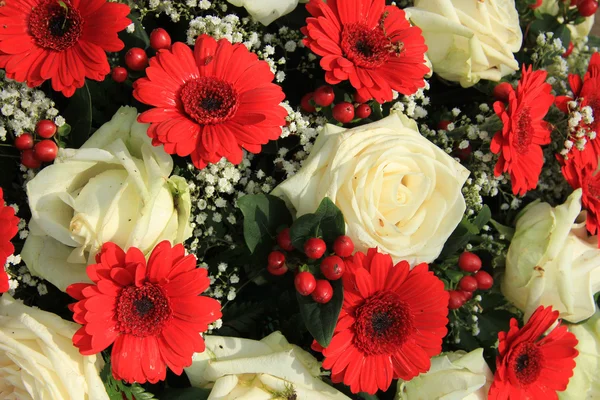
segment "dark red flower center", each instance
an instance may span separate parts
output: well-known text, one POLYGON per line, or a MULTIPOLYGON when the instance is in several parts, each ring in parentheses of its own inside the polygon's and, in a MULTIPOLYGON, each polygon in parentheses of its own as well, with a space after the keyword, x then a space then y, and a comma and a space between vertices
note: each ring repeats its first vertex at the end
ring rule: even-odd
POLYGON ((58 0, 44 0, 39 5, 32 9, 29 19, 29 30, 37 45, 43 48, 58 51, 62 51, 71 47, 77 43, 82 34, 84 21, 81 15, 77 9, 70 6, 69 0, 60 1, 58 0))
POLYGON ((356 321, 354 325, 355 335, 355 344, 359 350, 368 355, 387 354, 392 353, 407 340, 414 330, 413 316, 408 305, 398 297, 397 293, 386 291, 381 291, 370 297, 364 304, 357 308, 355 317, 356 321))
POLYGON ((514 145, 517 152, 521 154, 525 154, 529 151, 529 147, 533 140, 530 111, 529 108, 524 108, 517 113, 516 126, 514 145))
POLYGON ((234 116, 239 104, 237 93, 231 84, 227 82, 214 77, 202 77, 187 82, 181 90, 180 96, 185 112, 193 119, 200 124, 205 125, 218 124, 228 120, 234 116))
POLYGON ((509 359, 509 368, 512 369, 520 385, 526 386, 536 381, 542 369, 543 357, 539 348, 535 343, 525 342, 517 346, 512 353, 509 359))
POLYGON ((371 28, 364 24, 360 23, 352 23, 354 24, 345 25, 343 29, 341 46, 346 57, 354 62, 358 66, 368 68, 373 68, 382 65, 393 51, 390 41, 379 26, 371 28))
POLYGON ((160 333, 166 321, 170 319, 172 315, 172 311, 167 297, 159 286, 146 282, 143 286, 139 287, 133 285, 124 288, 118 300, 117 311, 117 318, 119 322, 118 329, 123 333, 131 334, 140 337, 152 336, 160 333))

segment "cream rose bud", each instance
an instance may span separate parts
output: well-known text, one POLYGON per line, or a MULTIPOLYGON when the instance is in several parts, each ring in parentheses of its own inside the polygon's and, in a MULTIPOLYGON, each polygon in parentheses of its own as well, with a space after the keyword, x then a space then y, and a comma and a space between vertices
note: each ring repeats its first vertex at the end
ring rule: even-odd
POLYGON ((297 217, 315 211, 324 197, 329 197, 343 213, 347 226, 347 235, 353 239, 356 250, 366 252, 370 248, 378 247, 381 252, 390 254, 395 262, 406 260, 412 265, 423 262, 431 262, 437 258, 449 236, 461 220, 465 209, 465 202, 461 190, 469 174, 468 170, 449 155, 419 134, 416 122, 399 113, 395 113, 379 121, 347 130, 333 125, 327 125, 320 134, 309 156, 298 173, 285 181, 274 190, 273 194, 282 197, 295 212, 297 217))
POLYGON ((504 76, 518 70, 519 66, 513 54, 520 50, 522 42, 522 34, 519 23, 519 17, 514 0, 415 0, 414 7, 406 9, 413 24, 421 28, 428 48, 427 55, 433 65, 433 71, 446 80, 458 82, 464 87, 472 86, 482 79, 487 80, 498 81, 504 76))
POLYGON ((429 371, 418 376, 407 382, 399 380, 396 400, 484 400, 488 398, 488 392, 494 377, 483 357, 483 349, 479 348, 469 353, 462 351, 446 353, 431 359, 431 366, 429 371))
POLYGON ((146 253, 150 252, 159 241, 168 240, 174 243, 181 243, 191 235, 189 220, 191 205, 187 184, 183 178, 171 175, 173 168, 172 158, 160 147, 154 147, 146 133, 149 126, 137 123, 137 109, 123 106, 111 120, 96 131, 80 149, 61 149, 54 164, 44 169, 26 185, 32 217, 30 224, 30 233, 23 248, 22 257, 32 274, 42 277, 64 291, 69 284, 80 282, 89 282, 86 272, 86 266, 94 262, 96 254, 104 242, 114 242, 122 248, 137 247, 146 253))
POLYGON ((579 353, 575 360, 576 365, 566 390, 558 393, 559 400, 595 400, 600 399, 600 312, 597 311, 591 318, 584 323, 577 325, 570 325, 569 330, 577 337, 578 343, 576 347, 579 353))
POLYGON ((236 399, 257 400, 265 400, 277 398, 290 398, 320 400, 350 400, 345 395, 320 380, 320 364, 312 355, 297 346, 289 344, 281 332, 275 332, 259 341, 239 338, 212 336, 205 336, 206 352, 194 354, 191 367, 184 369, 193 387, 212 388, 208 400, 231 400, 236 399))
POLYGON ((79 328, 77 324, 63 320, 56 315, 26 306, 5 293, 0 299, 0 399, 7 400, 105 400, 109 399, 99 375, 99 371, 103 363, 101 357, 81 355, 72 343, 72 337, 79 328))
MULTIPOLYGON (((231 4, 238 7, 244 7, 253 18, 264 25, 268 25, 280 17, 293 11, 297 6, 299 2, 298 0, 226 0, 231 4)), ((299 1, 302 3, 307 1, 299 1)))
POLYGON ((598 240, 596 236, 588 237, 585 226, 585 217, 581 214, 581 188, 571 194, 565 203, 554 208, 548 204, 539 202, 526 207, 516 224, 516 230, 507 254, 505 272, 502 284, 502 291, 506 298, 525 313, 527 318, 540 305, 551 306, 560 312, 560 317, 568 321, 576 323, 592 316, 595 311, 594 294, 600 290, 600 250, 597 246, 598 240))

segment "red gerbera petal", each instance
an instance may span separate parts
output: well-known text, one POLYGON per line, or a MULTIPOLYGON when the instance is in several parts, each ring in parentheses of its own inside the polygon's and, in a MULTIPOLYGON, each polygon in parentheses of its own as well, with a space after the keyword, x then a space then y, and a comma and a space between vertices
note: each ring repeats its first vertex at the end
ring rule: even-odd
POLYGON ((425 64, 424 54, 427 50, 420 28, 411 26, 407 19, 404 11, 394 6, 385 6, 385 0, 353 0, 335 1, 311 0, 306 7, 311 15, 302 31, 306 36, 304 43, 315 53, 323 57, 320 64, 325 71, 325 78, 328 83, 335 84, 348 80, 361 96, 374 99, 381 103, 393 100, 393 90, 409 96, 425 85, 424 76, 430 71, 425 64))
POLYGON ((148 134, 153 140, 154 146, 163 144, 166 152, 183 156, 191 155, 193 164, 198 168, 203 168, 209 163, 215 163, 224 157, 234 164, 239 164, 243 156, 243 149, 254 153, 259 152, 262 145, 279 137, 287 114, 284 108, 279 105, 285 96, 280 87, 272 82, 274 77, 268 65, 240 44, 233 45, 224 38, 218 41, 207 35, 202 35, 197 38, 194 52, 184 43, 175 43, 170 50, 161 50, 150 62, 146 78, 138 79, 134 84, 134 95, 137 100, 155 107, 141 114, 138 121, 151 124, 148 134))
POLYGON ((547 336, 542 335, 557 321, 559 313, 550 307, 545 308, 541 305, 534 313, 526 324, 520 330, 515 319, 511 320, 509 333, 500 332, 498 353, 496 360, 497 369, 495 375, 494 380, 489 392, 489 399, 494 400, 541 399, 558 399, 556 392, 565 390, 575 367, 575 358, 579 354, 575 347, 578 342, 574 334, 568 332, 565 326, 557 325, 547 336))
POLYGON ((131 247, 126 253, 113 243, 105 244, 98 255, 98 263, 87 268, 88 274, 95 284, 72 284, 67 289, 67 293, 79 301, 72 306, 75 321, 84 325, 73 338, 73 342, 83 355, 95 354, 114 344, 112 352, 112 369, 114 377, 132 383, 157 382, 165 379, 167 365, 176 373, 181 374, 182 368, 190 365, 193 353, 204 351, 204 343, 200 333, 206 330, 208 325, 221 317, 219 301, 199 295, 208 288, 210 282, 205 270, 195 268, 197 259, 192 255, 184 256, 183 245, 172 246, 165 240, 155 247, 147 263, 139 249, 131 247), (175 290, 174 285, 179 285, 182 290, 175 290))
POLYGON ((532 71, 531 65, 527 70, 523 65, 522 76, 516 90, 509 90, 508 107, 498 100, 494 105, 494 110, 503 123, 503 128, 494 135, 491 145, 491 151, 496 154, 500 154, 495 170, 495 175, 498 176, 506 172, 510 174, 513 193, 523 195, 529 190, 536 188, 543 165, 543 155, 541 146, 551 143, 550 135, 551 131, 548 124, 543 120, 554 100, 554 96, 550 94, 552 87, 545 82, 548 72, 541 70, 532 71))
POLYGON ((0 22, 3 27, 0 37, 0 68, 6 69, 7 77, 26 83, 31 87, 37 86, 51 78, 53 90, 61 91, 65 96, 70 96, 85 83, 85 77, 101 81, 110 71, 105 51, 113 52, 122 50, 124 45, 116 34, 132 23, 127 17, 130 11, 129 6, 100 0, 86 1, 64 0, 60 2, 55 0, 30 0, 27 5, 23 5, 21 0, 5 0, 0 8, 0 22))
POLYGON ((0 293, 3 293, 9 290, 9 278, 4 269, 7 258, 14 253, 14 247, 10 240, 18 234, 18 226, 20 219, 15 215, 15 211, 13 207, 5 205, 2 188, 0 186, 0 293))
POLYGON ((426 264, 422 264, 411 270, 407 262, 400 262, 394 266, 390 256, 378 253, 376 249, 369 249, 368 254, 358 252, 346 260, 346 272, 343 277, 344 303, 330 345, 323 350, 319 345, 311 347, 316 351, 322 350, 324 356, 323 367, 332 371, 332 381, 343 382, 350 387, 352 392, 365 392, 374 394, 378 389, 386 391, 394 378, 408 380, 429 369, 431 357, 440 353, 442 340, 446 333, 449 296, 442 281, 435 277, 426 264))

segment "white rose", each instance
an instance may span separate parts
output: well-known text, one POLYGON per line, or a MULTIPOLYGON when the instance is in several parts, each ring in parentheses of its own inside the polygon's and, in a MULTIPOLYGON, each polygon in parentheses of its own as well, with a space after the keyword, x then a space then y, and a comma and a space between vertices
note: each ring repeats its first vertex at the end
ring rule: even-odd
POLYGON ((109 122, 105 124, 79 149, 61 149, 54 164, 44 169, 26 185, 32 216, 30 223, 30 232, 22 252, 22 257, 32 273, 49 281, 63 292, 69 284, 80 282, 90 282, 86 274, 86 265, 93 263, 97 253, 104 242, 114 242, 122 248, 137 247, 148 254, 159 241, 168 240, 174 243, 181 243, 191 235, 189 220, 191 202, 185 179, 176 176, 170 177, 173 167, 172 158, 160 147, 153 147, 146 133, 148 125, 139 124, 136 120, 137 109, 123 106, 109 122))
POLYGON ((578 343, 576 347, 579 353, 576 359, 576 365, 566 390, 558 393, 559 400, 595 400, 600 399, 600 312, 596 312, 589 320, 582 324, 569 326, 569 330, 577 337, 578 343))
POLYGON ((273 194, 282 197, 296 212, 296 217, 315 211, 324 197, 329 197, 343 213, 347 226, 347 235, 353 239, 356 250, 366 252, 370 248, 376 247, 392 256, 395 262, 406 260, 412 265, 423 262, 431 262, 437 258, 449 236, 461 220, 465 209, 465 202, 461 190, 469 174, 468 170, 449 155, 419 134, 416 122, 399 113, 395 113, 377 122, 347 130, 333 125, 327 125, 320 134, 310 155, 299 172, 284 182, 274 190, 273 194))
POLYGON ((521 49, 522 35, 519 23, 519 17, 514 0, 416 0, 414 7, 406 9, 413 24, 421 28, 428 48, 427 54, 433 65, 433 71, 446 80, 459 82, 464 87, 472 86, 482 79, 496 81, 518 69, 519 65, 513 54, 521 49))
MULTIPOLYGON (((588 36, 594 24, 595 15, 585 18, 585 21, 577 25, 568 24, 567 27, 571 33, 571 40, 575 41, 587 36, 588 36)), ((544 14, 549 14, 556 17, 559 13, 559 7, 561 7, 564 2, 563 0, 544 0, 541 6, 536 10, 544 14)), ((556 19, 561 23, 565 20, 560 16, 556 19)))
POLYGON ((81 327, 74 323, 63 320, 56 315, 26 306, 5 293, 0 299, 0 398, 4 400, 105 400, 109 399, 99 375, 103 363, 101 357, 81 355, 72 343, 72 336, 81 327))
POLYGON ((566 203, 553 208, 548 203, 538 203, 528 206, 517 221, 516 230, 507 254, 506 268, 502 284, 502 291, 506 298, 525 313, 527 318, 540 305, 551 306, 560 312, 560 317, 571 322, 579 322, 593 315, 595 311, 594 294, 600 290, 600 251, 597 246, 598 240, 596 236, 588 237, 585 226, 585 217, 581 216, 581 188, 570 195, 566 203))
POLYGON ((207 400, 231 400, 235 399, 260 400, 267 400, 275 398, 287 398, 295 392, 297 399, 326 400, 350 400, 345 395, 320 380, 320 364, 312 355, 297 346, 289 344, 280 332, 275 332, 259 341, 239 338, 212 336, 205 336, 206 352, 194 354, 191 367, 184 369, 193 387, 213 388, 207 400))
POLYGON ((399 380, 396 400, 485 400, 494 377, 483 357, 483 349, 479 348, 469 353, 462 351, 446 353, 431 359, 431 366, 430 370, 407 382, 399 380))
MULTIPOLYGON (((264 25, 268 25, 278 18, 291 12, 296 8, 299 2, 298 0, 226 0, 231 4, 238 7, 244 7, 253 18, 264 25)), ((306 1, 299 1, 301 2, 307 2, 306 1)))

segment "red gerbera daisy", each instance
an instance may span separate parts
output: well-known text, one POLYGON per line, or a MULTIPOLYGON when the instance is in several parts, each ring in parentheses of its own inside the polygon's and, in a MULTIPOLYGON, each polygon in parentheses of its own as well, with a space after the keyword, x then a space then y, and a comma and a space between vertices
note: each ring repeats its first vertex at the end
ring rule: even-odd
POLYGON ((118 38, 117 33, 127 27, 131 22, 127 17, 130 11, 129 7, 123 4, 109 3, 103 0, 3 0, 0 10, 0 53, 0 67, 6 69, 7 76, 20 82, 26 81, 29 87, 38 86, 46 80, 52 79, 52 89, 63 92, 64 96, 71 96, 76 89, 84 85, 86 77, 100 81, 111 71, 105 51, 113 52, 123 50, 124 44, 118 38))
POLYGON ((8 291, 9 287, 8 276, 4 268, 7 258, 14 253, 14 247, 10 240, 18 233, 18 224, 20 219, 15 216, 15 211, 13 207, 5 205, 2 188, 0 186, 0 294, 8 291))
POLYGON ((83 355, 96 354, 113 344, 111 361, 113 376, 131 383, 157 382, 165 379, 167 366, 177 374, 181 374, 184 367, 191 365, 193 353, 205 351, 205 343, 200 333, 207 330, 208 325, 221 317, 219 301, 198 295, 210 287, 206 269, 196 267, 196 258, 192 255, 186 255, 183 245, 170 246, 169 241, 162 241, 152 252, 147 263, 140 249, 130 248, 126 253, 114 243, 105 243, 97 257, 98 264, 88 266, 87 273, 94 284, 72 284, 67 289, 67 293, 79 301, 71 306, 75 321, 83 325, 74 335, 73 342, 83 355))
POLYGON ((508 88, 508 107, 500 101, 494 102, 494 110, 503 123, 503 128, 495 134, 491 143, 491 151, 495 154, 501 153, 494 170, 496 177, 506 172, 510 174, 513 193, 523 195, 529 190, 536 188, 543 165, 544 159, 541 146, 551 143, 550 135, 551 131, 549 124, 543 120, 554 100, 554 96, 550 93, 552 89, 550 85, 546 83, 547 72, 542 70, 533 71, 531 66, 527 69, 523 65, 522 76, 516 90, 508 88))
POLYGON ((533 314, 527 323, 519 330, 517 319, 511 319, 509 332, 499 332, 499 343, 494 380, 489 392, 489 400, 518 400, 523 399, 546 400, 558 399, 556 391, 564 391, 573 372, 575 365, 575 357, 579 354, 575 347, 578 342, 574 334, 567 331, 567 327, 560 324, 544 337, 543 335, 556 321, 559 315, 559 311, 552 311, 551 307, 540 306, 533 314))
POLYGON ((255 154, 261 151, 261 146, 279 137, 288 112, 278 104, 286 98, 281 88, 272 82, 274 76, 266 62, 260 60, 242 44, 233 45, 224 38, 218 41, 207 35, 200 35, 196 41, 194 52, 184 43, 175 43, 170 50, 160 50, 156 56, 150 60, 150 65, 146 70, 147 78, 138 79, 134 84, 134 97, 141 102, 157 107, 141 114, 138 121, 151 124, 148 133, 156 146, 163 144, 167 153, 182 156, 190 155, 196 168, 203 168, 209 163, 216 163, 223 157, 238 165, 243 157, 243 148, 255 154))
POLYGON ((307 36, 304 40, 305 45, 322 58, 319 65, 326 71, 325 80, 332 85, 348 80, 363 98, 373 98, 381 103, 393 100, 392 89, 409 96, 425 85, 424 77, 430 70, 425 64, 424 54, 427 50, 421 28, 410 26, 404 11, 395 6, 385 6, 385 0, 311 0, 306 7, 312 18, 307 18, 307 26, 300 30, 307 36))
POLYGON ((323 350, 323 367, 332 371, 331 380, 336 383, 343 382, 350 387, 353 393, 362 392, 373 394, 379 389, 386 391, 394 378, 408 380, 430 369, 430 358, 441 352, 442 339, 446 334, 449 294, 444 289, 444 283, 428 270, 427 264, 419 264, 411 270, 407 261, 402 261, 394 266, 390 256, 378 253, 376 249, 369 249, 367 255, 358 252, 346 261, 347 269, 343 277, 344 302, 334 334, 329 346, 323 350))

